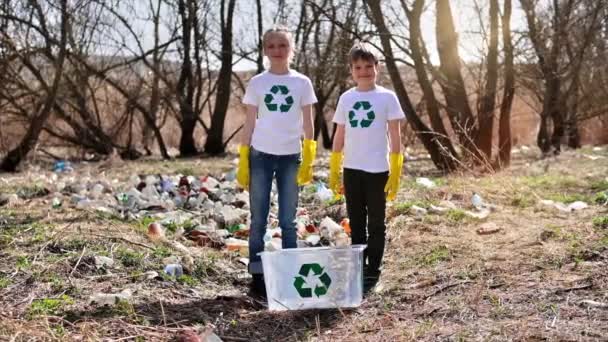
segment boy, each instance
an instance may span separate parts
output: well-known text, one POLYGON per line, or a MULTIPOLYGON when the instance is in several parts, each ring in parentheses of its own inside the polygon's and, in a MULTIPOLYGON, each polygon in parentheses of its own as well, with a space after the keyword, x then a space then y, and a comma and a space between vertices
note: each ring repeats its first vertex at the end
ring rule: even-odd
POLYGON ((340 190, 340 167, 344 159, 343 181, 347 210, 350 221, 352 244, 368 244, 364 255, 364 292, 368 291, 378 282, 385 243, 385 214, 386 200, 393 200, 398 190, 403 162, 400 143, 400 123, 405 117, 395 93, 376 84, 378 69, 378 60, 367 43, 356 43, 349 52, 349 62, 351 74, 357 86, 347 91, 340 96, 333 120, 337 125, 330 162, 330 188, 337 194, 340 190), (390 159, 388 156, 390 140, 390 159))

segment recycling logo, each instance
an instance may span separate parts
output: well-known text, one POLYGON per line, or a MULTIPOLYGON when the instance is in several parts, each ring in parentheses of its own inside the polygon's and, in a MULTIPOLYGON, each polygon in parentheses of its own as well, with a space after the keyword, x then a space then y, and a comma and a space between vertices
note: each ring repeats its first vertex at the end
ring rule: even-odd
POLYGON ((316 296, 319 297, 326 294, 331 283, 331 279, 327 273, 325 273, 323 267, 316 263, 312 263, 308 264, 303 264, 300 269, 298 277, 296 276, 293 284, 300 296, 304 298, 309 298, 313 296, 313 291, 316 296), (310 284, 316 280, 318 280, 313 288, 312 284, 310 284))
POLYGON ((273 85, 270 90, 270 93, 266 94, 264 98, 264 102, 268 110, 272 112, 279 111, 283 113, 288 112, 291 108, 294 102, 293 97, 288 93, 290 92, 287 86, 283 85, 273 85), (283 96, 283 102, 278 100, 283 96))
POLYGON ((349 122, 352 128, 356 128, 359 124, 361 128, 366 128, 371 125, 375 118, 375 114, 370 103, 367 101, 358 101, 353 105, 353 109, 349 111, 349 122), (361 111, 365 112, 366 119, 362 119, 359 121, 356 117, 356 111, 361 111))

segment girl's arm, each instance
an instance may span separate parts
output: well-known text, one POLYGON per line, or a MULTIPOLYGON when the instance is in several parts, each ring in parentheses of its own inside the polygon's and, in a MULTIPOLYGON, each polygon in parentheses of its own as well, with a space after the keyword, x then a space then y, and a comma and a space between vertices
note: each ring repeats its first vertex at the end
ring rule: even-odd
POLYGON ((342 151, 344 147, 345 133, 345 126, 342 124, 337 124, 337 128, 334 137, 332 149, 333 152, 342 152, 342 151))
POLYGON ((245 146, 250 146, 252 134, 255 127, 257 114, 257 107, 252 105, 246 105, 246 117, 243 129, 241 144, 245 146))
POLYGON ((401 120, 389 120, 388 123, 388 129, 390 144, 390 153, 401 153, 401 141, 400 126, 401 120))
POLYGON ((310 104, 302 107, 303 119, 303 123, 304 139, 313 140, 314 138, 314 124, 313 115, 312 104, 310 104))

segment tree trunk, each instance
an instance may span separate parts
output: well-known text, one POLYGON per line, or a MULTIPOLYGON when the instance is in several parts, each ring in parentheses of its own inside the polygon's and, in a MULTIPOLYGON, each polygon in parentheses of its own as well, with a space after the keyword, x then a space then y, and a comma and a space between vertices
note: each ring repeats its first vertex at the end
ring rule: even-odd
POLYGON ((548 121, 549 117, 545 114, 541 114, 540 121, 539 130, 537 136, 537 145, 540 149, 544 156, 545 155, 550 152, 551 148, 550 138, 548 125, 548 121))
POLYGON ((206 153, 213 155, 218 155, 225 152, 225 146, 223 140, 223 136, 225 119, 229 104, 231 89, 232 65, 232 34, 232 29, 235 0, 228 0, 228 11, 224 19, 224 11, 225 1, 221 2, 222 50, 221 67, 218 76, 218 83, 216 97, 215 107, 212 115, 210 128, 208 132, 207 139, 204 148, 206 153))
POLYGON ((257 17, 258 41, 258 54, 256 62, 257 66, 257 72, 260 73, 264 70, 263 59, 264 54, 263 53, 263 43, 262 39, 263 33, 263 23, 262 8, 262 4, 261 0, 256 0, 257 17))
POLYGON ((453 159, 459 159, 458 155, 448 135, 440 113, 439 105, 432 86, 427 74, 423 56, 423 42, 421 33, 420 20, 425 2, 424 0, 416 0, 411 11, 408 8, 406 4, 402 2, 403 8, 407 14, 410 25, 410 40, 411 56, 414 62, 416 75, 423 93, 423 99, 426 105, 432 128, 436 133, 433 139, 444 148, 446 154, 451 155, 453 159))
POLYGON ((195 24, 196 12, 196 7, 193 0, 179 0, 178 8, 182 22, 182 34, 183 60, 180 74, 177 86, 177 93, 179 98, 181 119, 180 121, 181 135, 179 148, 181 156, 191 156, 197 154, 196 146, 193 133, 197 121, 195 112, 193 107, 194 91, 192 62, 191 57, 192 37, 191 32, 195 24))
POLYGON ((478 114, 479 130, 476 141, 477 146, 485 156, 486 161, 490 161, 492 157, 493 127, 494 125, 494 111, 496 103, 496 97, 498 77, 498 15, 499 9, 498 0, 490 0, 490 39, 487 60, 487 68, 484 91, 481 97, 481 102, 480 109, 478 114))
POLYGON ((466 155, 479 157, 479 152, 474 144, 474 139, 477 134, 477 124, 472 113, 461 72, 460 58, 458 50, 458 36, 455 29, 449 0, 436 0, 437 21, 436 30, 438 55, 440 59, 440 70, 445 79, 444 93, 446 100, 448 114, 452 118, 453 128, 457 134, 466 155))
MULTIPOLYGON (((45 123, 52 112, 59 89, 60 83, 62 77, 66 53, 68 22, 67 0, 61 0, 61 23, 59 47, 58 55, 54 62, 55 66, 55 71, 52 86, 48 89, 46 98, 38 114, 31 120, 29 128, 17 147, 10 151, 7 154, 0 164, 0 170, 11 172, 15 171, 20 163, 26 156, 36 143, 45 123)), ((48 51, 49 58, 52 56, 51 48, 49 44, 48 51)))
POLYGON ((382 46, 386 60, 386 65, 396 93, 402 107, 406 113, 407 121, 412 128, 431 156, 431 158, 438 169, 448 172, 456 169, 456 164, 451 155, 446 154, 443 146, 434 138, 436 134, 426 126, 416 113, 410 99, 404 84, 400 76, 399 70, 394 59, 390 39, 391 35, 385 23, 381 9, 379 0, 370 0, 366 2, 371 12, 373 21, 379 32, 382 46))
POLYGON ((511 137, 511 127, 510 122, 512 105, 515 92, 515 84, 514 57, 510 22, 511 20, 512 6, 511 0, 505 0, 504 5, 504 12, 502 18, 502 31, 504 55, 504 69, 505 79, 502 102, 501 101, 498 138, 498 165, 501 167, 509 167, 511 160, 511 150, 512 146, 511 137))

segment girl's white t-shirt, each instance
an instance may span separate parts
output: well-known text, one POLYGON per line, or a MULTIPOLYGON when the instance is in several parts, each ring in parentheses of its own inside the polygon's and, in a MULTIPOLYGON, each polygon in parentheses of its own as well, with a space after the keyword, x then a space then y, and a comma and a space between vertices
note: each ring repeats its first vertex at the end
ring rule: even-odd
POLYGON ((267 71, 261 73, 253 77, 248 84, 243 100, 244 104, 257 106, 257 117, 255 127, 253 132, 251 146, 259 151, 276 155, 298 154, 301 150, 301 138, 303 131, 303 124, 302 107, 317 102, 310 79, 304 75, 291 69, 287 74, 273 74, 267 71))
POLYGON ((359 91, 353 88, 347 91, 340 96, 333 120, 334 123, 345 125, 344 164, 345 168, 355 169, 375 173, 389 171, 388 150, 388 121, 405 119, 405 115, 394 92, 383 87, 376 85, 374 89, 367 91, 359 91))

